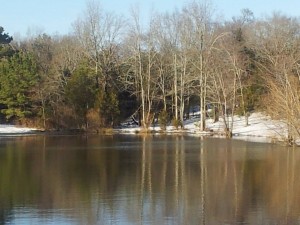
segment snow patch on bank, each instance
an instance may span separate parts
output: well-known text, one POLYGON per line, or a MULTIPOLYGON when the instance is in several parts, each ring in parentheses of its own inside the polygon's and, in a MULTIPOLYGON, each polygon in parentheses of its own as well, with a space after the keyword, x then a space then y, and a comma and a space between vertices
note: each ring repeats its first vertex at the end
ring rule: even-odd
POLYGON ((33 128, 19 127, 12 125, 0 125, 0 134, 23 134, 30 133, 35 131, 37 130, 33 128))
MULTIPOLYGON (((233 134, 234 138, 249 140, 260 139, 268 143, 267 139, 271 140, 272 139, 282 140, 286 138, 287 134, 286 124, 282 121, 277 120, 273 120, 268 116, 261 113, 252 113, 248 119, 248 126, 246 126, 245 116, 234 116, 233 121, 233 134)), ((178 132, 191 134, 198 135, 223 135, 225 126, 222 118, 217 122, 214 123, 213 119, 206 119, 206 125, 207 131, 202 133, 199 129, 199 118, 195 117, 192 117, 188 120, 184 121, 184 130, 177 130, 172 125, 167 126, 167 133, 178 133, 178 132)), ((133 134, 141 132, 141 128, 135 125, 123 125, 120 129, 116 130, 122 133, 126 133, 133 134)), ((150 127, 150 130, 159 132, 161 131, 160 126, 157 125, 150 127)))
MULTIPOLYGON (((233 137, 237 139, 241 139, 249 141, 269 142, 273 140, 284 140, 287 135, 287 131, 286 124, 282 121, 277 120, 273 120, 268 116, 261 113, 252 113, 248 119, 248 126, 246 126, 245 120, 245 116, 234 116, 233 121, 233 137)), ((213 123, 213 119, 206 119, 206 125, 207 131, 201 132, 199 128, 199 116, 197 113, 192 116, 188 120, 184 121, 184 129, 177 129, 171 125, 167 126, 166 132, 170 134, 179 133, 183 133, 200 136, 203 135, 220 135, 224 134, 224 123, 221 117, 218 122, 213 123)), ((24 134, 36 132, 38 130, 33 128, 19 127, 12 125, 0 125, 0 135, 9 134, 24 134)), ((142 131, 142 129, 136 125, 130 125, 129 123, 125 123, 118 129, 115 131, 121 133, 134 134, 138 133, 142 131)), ((160 132, 161 130, 158 124, 150 127, 150 130, 156 132, 160 132)))
MULTIPOLYGON (((284 138, 287 134, 286 124, 283 121, 273 120, 268 116, 261 113, 254 113, 249 116, 248 121, 248 125, 246 125, 246 121, 244 116, 234 116, 233 121, 233 136, 252 136, 261 137, 280 138, 284 138)), ((214 131, 212 132, 220 133, 224 132, 225 127, 224 124, 223 119, 215 123, 210 119, 206 120, 206 125, 208 129, 214 131)), ((193 125, 189 128, 193 129, 193 125)))

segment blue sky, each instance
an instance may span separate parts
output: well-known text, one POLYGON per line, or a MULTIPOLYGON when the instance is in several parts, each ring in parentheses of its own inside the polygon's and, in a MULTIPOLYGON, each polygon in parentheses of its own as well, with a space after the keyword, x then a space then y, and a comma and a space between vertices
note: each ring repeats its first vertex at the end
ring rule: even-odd
MULTIPOLYGON (((10 1, 1 0, 0 7, 0 26, 4 27, 5 31, 12 35, 20 34, 21 36, 25 36, 28 34, 28 30, 41 30, 51 35, 56 33, 65 34, 71 31, 71 25, 84 11, 86 4, 86 0, 8 0, 10 1)), ((249 8, 257 18, 266 15, 270 15, 273 11, 278 11, 291 16, 300 16, 300 0, 211 0, 217 13, 223 15, 225 19, 238 15, 243 8, 249 8)), ((139 5, 142 15, 147 15, 151 10, 153 8, 159 11, 172 11, 175 7, 179 8, 187 2, 186 0, 99 0, 106 11, 112 11, 118 14, 128 15, 130 7, 134 5, 139 5)))

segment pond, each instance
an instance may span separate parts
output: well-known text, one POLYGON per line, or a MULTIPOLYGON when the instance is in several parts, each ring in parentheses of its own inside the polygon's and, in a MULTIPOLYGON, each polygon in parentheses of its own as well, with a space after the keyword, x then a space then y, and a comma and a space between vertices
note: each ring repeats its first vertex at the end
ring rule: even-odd
POLYGON ((143 224, 179 224, 296 224, 300 224, 300 178, 297 174, 300 170, 300 150, 277 145, 216 138, 203 138, 187 136, 145 136, 123 135, 101 136, 37 136, 0 137, 0 224, 34 224, 116 224, 120 225, 143 224))

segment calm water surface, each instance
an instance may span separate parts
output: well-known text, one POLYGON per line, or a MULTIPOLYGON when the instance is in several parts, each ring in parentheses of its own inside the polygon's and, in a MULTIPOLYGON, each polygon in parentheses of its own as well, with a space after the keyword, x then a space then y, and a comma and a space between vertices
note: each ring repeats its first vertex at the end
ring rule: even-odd
POLYGON ((148 224, 162 225, 167 224, 177 225, 186 224, 300 224, 300 150, 275 145, 231 140, 207 138, 159 136, 143 137, 125 136, 48 136, 0 137, 0 224, 34 224, 119 224, 123 225, 148 224))

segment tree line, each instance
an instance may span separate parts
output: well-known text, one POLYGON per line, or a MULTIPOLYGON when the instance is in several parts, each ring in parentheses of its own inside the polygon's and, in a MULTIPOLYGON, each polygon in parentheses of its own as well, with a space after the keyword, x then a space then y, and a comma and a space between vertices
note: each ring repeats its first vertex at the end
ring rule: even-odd
POLYGON ((216 121, 222 116, 226 128, 226 132, 229 137, 233 127, 232 115, 237 114, 247 116, 254 110, 264 111, 275 118, 285 119, 291 140, 300 134, 298 117, 300 109, 299 97, 300 27, 299 19, 276 13, 264 18, 255 18, 252 12, 247 9, 242 10, 239 16, 228 20, 218 19, 208 2, 194 1, 185 4, 182 8, 168 12, 160 13, 154 12, 148 21, 142 20, 139 10, 132 8, 129 19, 106 11, 96 2, 88 2, 84 13, 72 25, 72 33, 65 35, 49 35, 44 33, 15 42, 1 27, 0 34, 0 105, 2 121, 12 121, 27 125, 34 125, 50 129, 78 129, 97 130, 102 127, 113 127, 134 114, 138 124, 147 130, 156 118, 163 129, 169 123, 181 128, 185 119, 189 117, 189 112, 192 106, 200 106, 199 130, 205 130, 205 119, 210 116, 216 121))

